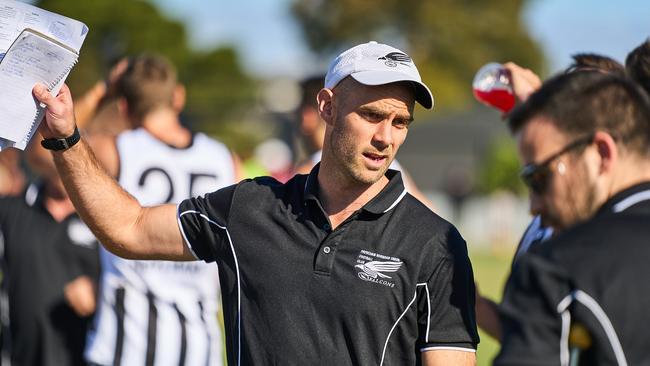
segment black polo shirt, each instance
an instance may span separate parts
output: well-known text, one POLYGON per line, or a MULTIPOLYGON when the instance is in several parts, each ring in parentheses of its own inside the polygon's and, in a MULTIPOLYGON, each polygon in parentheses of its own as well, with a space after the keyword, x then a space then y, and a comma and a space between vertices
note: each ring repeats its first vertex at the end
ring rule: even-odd
POLYGON ((9 332, 3 322, 3 350, 11 353, 12 365, 84 365, 83 353, 87 328, 91 318, 81 318, 66 303, 63 292, 66 284, 80 275, 87 275, 97 283, 99 272, 98 244, 90 231, 75 214, 58 223, 44 207, 41 193, 36 185, 31 185, 25 197, 0 198, 0 242, 3 246, 2 259, 2 290, 8 296, 9 312, 9 332))
POLYGON ((579 365, 650 365, 649 337, 650 311, 650 264, 650 182, 637 185, 618 193, 604 204, 592 219, 559 234, 542 245, 532 248, 517 261, 501 307, 504 328, 501 352, 494 365, 536 365, 569 364, 569 355, 579 353, 579 365))
POLYGON ((198 258, 218 263, 223 296, 228 362, 233 365, 381 365, 419 365, 422 350, 445 348, 473 351, 478 343, 474 312, 474 281, 465 243, 456 229, 407 193, 398 171, 388 171, 389 184, 375 197, 333 231, 318 199, 317 165, 310 175, 297 175, 284 185, 268 177, 249 180, 204 196, 184 201, 179 206, 179 224, 187 243, 198 258))

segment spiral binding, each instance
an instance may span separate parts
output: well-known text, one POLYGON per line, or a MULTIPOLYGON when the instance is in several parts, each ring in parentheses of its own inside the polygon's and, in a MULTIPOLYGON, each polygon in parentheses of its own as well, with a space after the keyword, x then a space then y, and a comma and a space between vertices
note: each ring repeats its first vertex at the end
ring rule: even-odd
POLYGON ((54 81, 47 86, 49 92, 65 77, 72 69, 77 63, 79 58, 75 58, 74 60, 54 81))
MULTIPOLYGON (((36 131, 41 120, 42 120, 44 111, 46 106, 42 103, 39 103, 39 107, 30 126, 30 130, 25 136, 22 142, 26 144, 29 142, 36 131)), ((50 94, 52 90, 65 78, 78 62, 78 58, 75 58, 73 62, 67 67, 63 71, 57 78, 47 85, 47 89, 50 94)))

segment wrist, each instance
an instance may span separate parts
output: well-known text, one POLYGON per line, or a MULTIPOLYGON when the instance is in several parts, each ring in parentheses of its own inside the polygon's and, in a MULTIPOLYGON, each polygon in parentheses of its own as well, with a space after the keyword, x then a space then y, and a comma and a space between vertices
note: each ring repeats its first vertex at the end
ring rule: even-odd
POLYGON ((65 137, 59 138, 46 138, 41 141, 41 145, 46 149, 56 151, 61 151, 66 150, 77 144, 80 140, 80 134, 78 129, 76 125, 72 133, 65 137))

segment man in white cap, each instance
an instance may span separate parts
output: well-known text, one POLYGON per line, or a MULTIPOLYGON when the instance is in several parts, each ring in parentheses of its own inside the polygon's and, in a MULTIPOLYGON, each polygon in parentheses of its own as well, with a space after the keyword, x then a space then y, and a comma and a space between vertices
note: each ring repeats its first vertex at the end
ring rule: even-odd
POLYGON ((327 123, 322 161, 307 175, 297 175, 283 185, 269 177, 248 180, 201 197, 186 200, 179 204, 143 208, 102 171, 85 141, 78 142, 70 93, 65 86, 55 99, 39 86, 33 90, 37 98, 47 105, 46 121, 40 127, 71 197, 81 215, 108 249, 127 258, 214 261, 219 265, 229 365, 474 365, 478 337, 475 324, 473 275, 466 246, 458 231, 407 193, 398 172, 387 169, 407 135, 416 101, 426 108, 433 107, 433 98, 408 55, 389 46, 372 42, 353 47, 337 57, 329 68, 324 88, 318 93, 319 113, 327 123))

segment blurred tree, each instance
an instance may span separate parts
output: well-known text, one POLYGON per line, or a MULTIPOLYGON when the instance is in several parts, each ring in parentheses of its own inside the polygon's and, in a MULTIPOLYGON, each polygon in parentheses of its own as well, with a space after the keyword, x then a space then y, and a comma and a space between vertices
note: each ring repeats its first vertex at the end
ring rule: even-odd
POLYGON ((234 48, 226 47, 208 51, 197 51, 189 48, 185 27, 181 22, 169 19, 150 2, 139 0, 97 0, 80 2, 76 0, 42 0, 35 3, 39 7, 77 19, 89 26, 90 30, 81 52, 80 60, 67 81, 75 95, 82 93, 99 80, 103 79, 113 63, 125 56, 145 52, 154 52, 167 56, 178 69, 180 80, 187 85, 187 106, 183 116, 192 128, 197 128, 231 143, 231 147, 237 150, 248 148, 261 138, 255 135, 256 129, 244 131, 235 127, 245 110, 255 98, 255 82, 242 71, 234 48))
POLYGON ((515 141, 509 136, 503 136, 494 140, 489 146, 486 154, 480 165, 481 167, 478 173, 477 186, 478 191, 484 193, 490 193, 501 190, 505 190, 520 195, 524 195, 527 191, 525 186, 519 177, 519 173, 521 168, 517 155, 515 141))
POLYGON ((436 110, 458 109, 466 106, 471 99, 471 83, 473 76, 480 66, 491 61, 503 62, 513 61, 543 74, 545 61, 539 46, 529 37, 521 20, 521 12, 524 4, 524 0, 496 0, 492 1, 470 0, 439 0, 433 1, 411 0, 386 0, 381 2, 365 0, 294 0, 292 10, 303 30, 307 42, 314 51, 326 57, 351 45, 373 40, 394 45, 402 49, 416 60, 422 77, 428 82, 436 99, 436 110))

